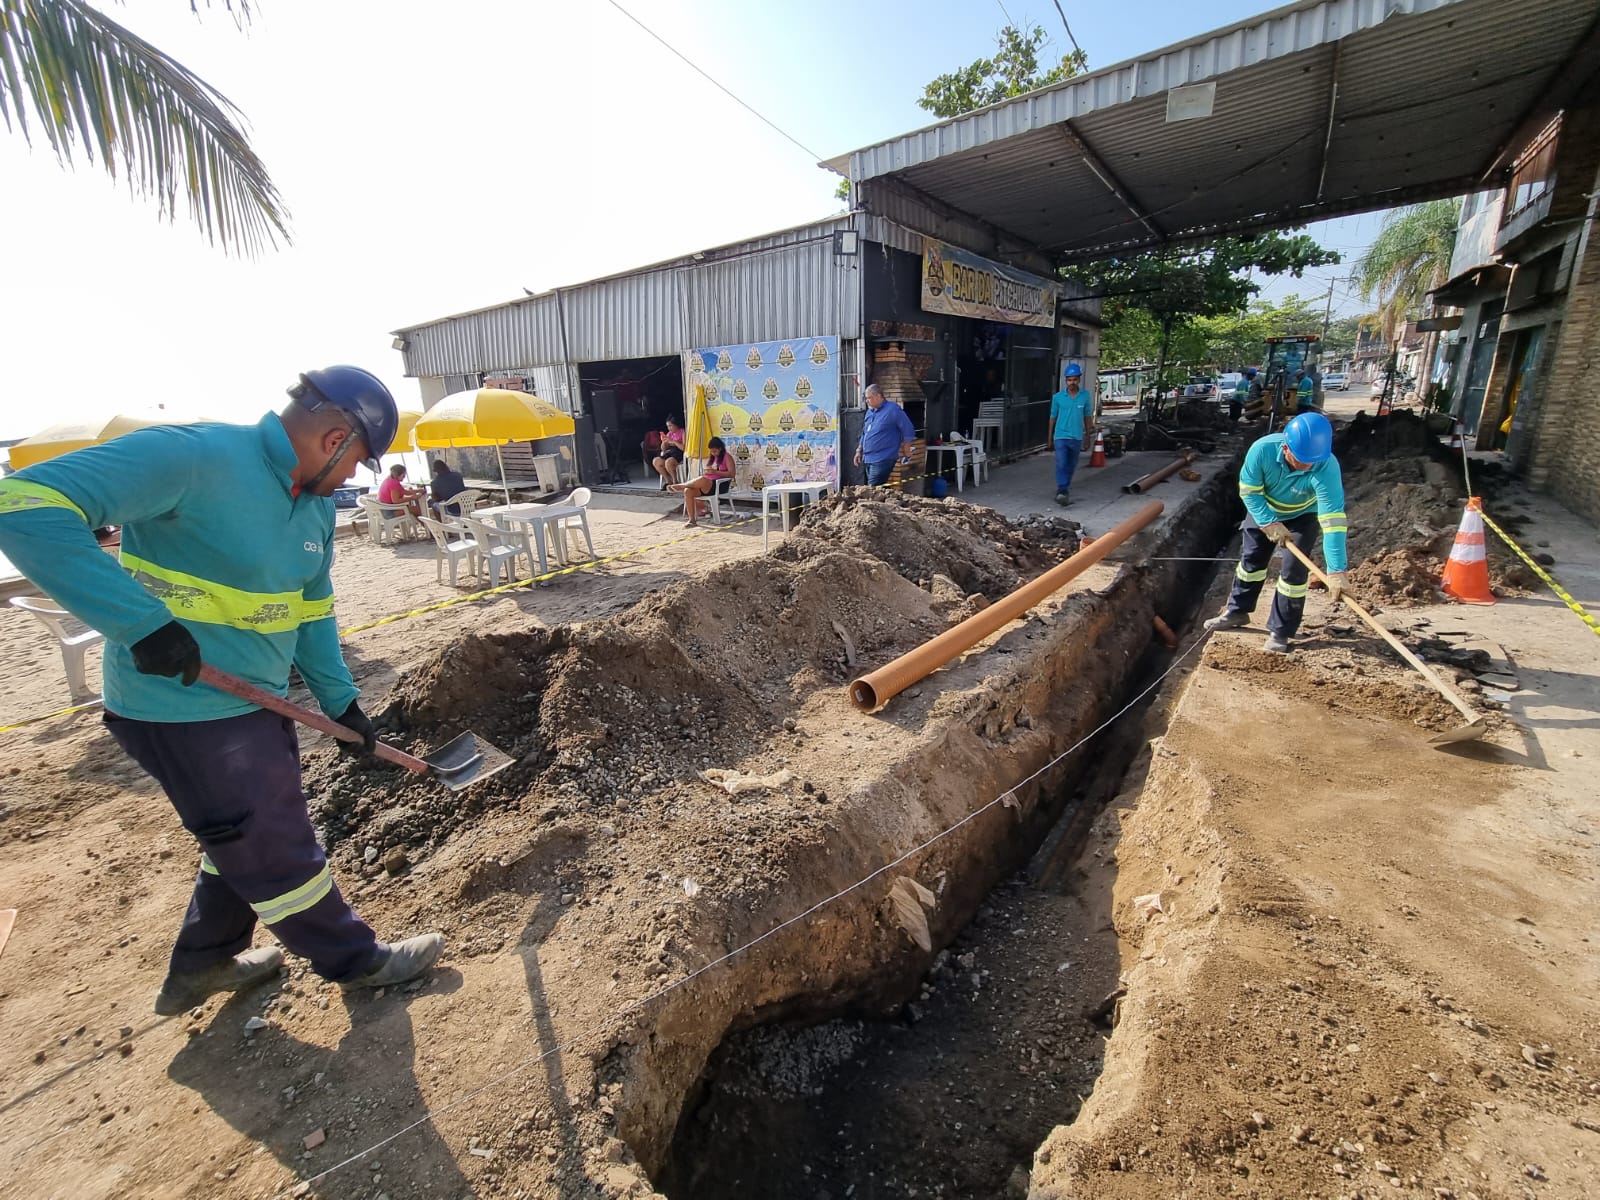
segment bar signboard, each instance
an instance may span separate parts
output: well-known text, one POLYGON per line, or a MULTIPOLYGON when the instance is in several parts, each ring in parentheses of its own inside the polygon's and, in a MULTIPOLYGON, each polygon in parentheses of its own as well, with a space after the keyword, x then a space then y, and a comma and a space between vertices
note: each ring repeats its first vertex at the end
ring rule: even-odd
POLYGON ((934 239, 924 238, 922 281, 922 309, 927 311, 1013 324, 1052 328, 1056 319, 1058 289, 1052 282, 934 239))

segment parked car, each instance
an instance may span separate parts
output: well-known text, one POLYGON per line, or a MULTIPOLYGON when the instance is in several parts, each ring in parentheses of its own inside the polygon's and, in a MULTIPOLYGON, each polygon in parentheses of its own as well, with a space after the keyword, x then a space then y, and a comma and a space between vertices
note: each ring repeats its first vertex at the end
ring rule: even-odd
POLYGON ((1192 376, 1183 393, 1183 399, 1210 399, 1216 395, 1216 383, 1210 377, 1200 376, 1192 376))
POLYGON ((1323 377, 1323 390, 1336 390, 1345 391, 1349 389, 1349 380, 1347 374, 1343 372, 1330 372, 1323 377))
POLYGON ((1225 395, 1235 389, 1243 376, 1242 372, 1225 372, 1218 377, 1217 384, 1220 393, 1225 395))

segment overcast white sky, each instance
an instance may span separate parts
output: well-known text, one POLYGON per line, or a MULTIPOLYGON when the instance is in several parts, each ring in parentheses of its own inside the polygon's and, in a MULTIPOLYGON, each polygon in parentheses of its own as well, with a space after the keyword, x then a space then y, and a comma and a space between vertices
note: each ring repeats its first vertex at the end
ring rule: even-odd
MULTIPOLYGON (((418 321, 820 217, 836 210, 833 176, 687 69, 604 0, 453 0, 267 0, 243 34, 219 10, 194 19, 185 0, 133 0, 104 8, 224 91, 248 116, 252 137, 291 209, 294 246, 248 262, 212 249, 183 214, 171 225, 87 163, 64 171, 46 148, 0 130, 0 212, 7 234, 0 304, 0 437, 22 437, 60 418, 63 405, 89 399, 111 411, 140 412, 163 400, 177 409, 244 421, 277 404, 299 370, 347 360, 379 373, 404 403, 419 403, 388 331, 418 321)), ((813 0, 802 7, 726 0, 622 0, 633 12, 822 157, 928 123, 913 101, 931 76, 989 52, 1002 9, 981 0, 813 0)), ((1260 0, 1142 0, 1139 5, 1067 7, 1079 42, 1100 67, 1265 10, 1260 0)), ((1320 229, 1330 243, 1353 249, 1377 231, 1375 216, 1320 229)), ((1010 17, 1037 20, 1064 43, 1054 4, 1013 2, 1010 17)), ((1319 292, 1341 270, 1271 291, 1319 292)), ((1360 308, 1341 293, 1335 309, 1360 308)))

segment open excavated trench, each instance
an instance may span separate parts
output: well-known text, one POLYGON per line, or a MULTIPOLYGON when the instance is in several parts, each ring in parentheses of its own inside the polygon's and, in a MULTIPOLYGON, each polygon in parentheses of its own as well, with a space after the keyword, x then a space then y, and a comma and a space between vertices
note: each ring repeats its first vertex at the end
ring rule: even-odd
POLYGON ((330 857, 394 900, 393 921, 453 911, 452 951, 460 960, 517 952, 542 1011, 541 1040, 584 1037, 560 1058, 560 1089, 526 1107, 496 1145, 528 1195, 633 1194, 619 1172, 672 1197, 998 1196, 1050 1127, 1070 1119, 1092 1085, 1118 973, 1116 941, 1103 914, 1059 879, 1033 886, 1018 871, 1048 841, 1074 798, 1103 796, 1139 745, 1114 728, 1052 767, 1171 659, 1153 643, 1153 617, 1185 623, 1213 564, 1151 559, 1217 553, 1236 523, 1235 464, 1212 461, 1201 483, 1160 488, 1170 511, 1099 566, 871 717, 850 707, 848 679, 915 646, 1077 549, 1076 533, 1060 519, 1015 523, 969 505, 851 491, 812 510, 778 552, 663 589, 621 616, 581 626, 467 638, 403 681, 384 721, 422 745, 469 726, 518 759, 515 766, 457 798, 344 761, 311 770, 330 857), (889 894, 903 875, 928 892, 926 951, 903 928, 889 894), (732 796, 705 781, 711 767, 767 778, 767 785, 732 796), (407 864, 396 881, 383 874, 394 854, 407 864))

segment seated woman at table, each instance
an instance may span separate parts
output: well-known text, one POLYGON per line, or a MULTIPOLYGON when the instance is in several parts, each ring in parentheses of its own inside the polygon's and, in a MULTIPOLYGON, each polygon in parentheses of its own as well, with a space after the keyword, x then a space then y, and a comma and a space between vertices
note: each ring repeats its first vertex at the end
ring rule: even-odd
POLYGON ((708 443, 709 455, 706 461, 705 473, 689 482, 670 485, 670 490, 683 492, 685 500, 685 511, 688 515, 687 524, 693 526, 704 513, 702 498, 713 493, 726 494, 731 487, 735 469, 734 460, 720 437, 712 437, 708 443))
POLYGON ((661 478, 660 489, 664 489, 679 482, 678 475, 684 455, 685 435, 683 427, 674 419, 669 418, 666 422, 666 432, 661 438, 657 456, 652 459, 652 465, 661 478))
POLYGON ((387 505, 404 506, 412 516, 421 516, 421 509, 419 498, 423 493, 423 488, 407 488, 404 483, 407 468, 402 464, 395 464, 390 467, 387 477, 379 485, 377 497, 380 503, 387 505))

